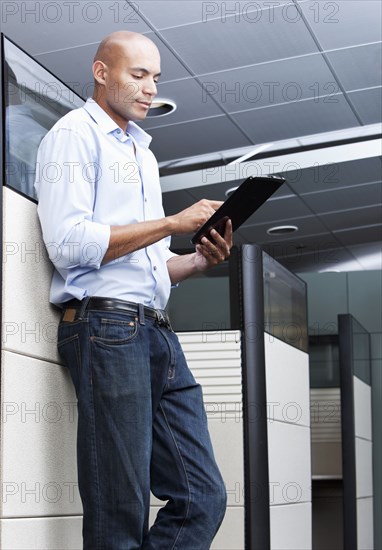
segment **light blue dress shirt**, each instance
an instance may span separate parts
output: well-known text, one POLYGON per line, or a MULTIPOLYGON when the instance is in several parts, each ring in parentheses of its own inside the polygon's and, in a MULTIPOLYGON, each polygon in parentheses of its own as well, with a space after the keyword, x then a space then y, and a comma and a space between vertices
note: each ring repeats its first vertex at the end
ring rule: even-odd
POLYGON ((166 262, 174 254, 169 251, 170 238, 166 238, 152 245, 102 265, 102 260, 108 248, 111 227, 164 218, 157 162, 149 147, 152 138, 134 123, 129 121, 126 134, 93 99, 88 99, 83 107, 73 110, 57 122, 40 143, 37 159, 35 188, 38 198, 38 213, 48 254, 55 267, 51 289, 51 303, 60 304, 74 297, 80 300, 88 296, 99 296, 121 299, 141 303, 154 308, 165 308, 169 296, 171 285, 166 262))

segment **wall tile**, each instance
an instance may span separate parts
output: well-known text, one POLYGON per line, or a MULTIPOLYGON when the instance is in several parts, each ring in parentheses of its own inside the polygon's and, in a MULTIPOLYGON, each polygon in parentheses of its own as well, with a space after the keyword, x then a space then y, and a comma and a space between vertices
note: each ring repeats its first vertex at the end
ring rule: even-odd
POLYGON ((64 367, 4 350, 2 357, 2 462, 1 479, 3 491, 2 506, 2 517, 49 516, 69 514, 80 514, 82 510, 77 485, 76 456, 76 434, 77 418, 76 399, 69 374, 64 367))
POLYGON ((357 498, 369 497, 373 495, 373 479, 372 456, 372 442, 361 439, 357 437, 355 439, 356 463, 356 490, 357 498))
POLYGON ((271 550, 310 550, 312 547, 312 538, 311 507, 310 503, 278 506, 271 507, 270 515, 271 527, 271 550))
POLYGON ((26 518, 4 519, 0 520, 1 537, 2 550, 82 550, 82 517, 57 517, 55 518, 26 518))
POLYGON ((45 253, 45 247, 41 237, 41 232, 37 216, 35 204, 8 188, 3 188, 4 212, 3 235, 3 285, 2 326, 3 348, 51 361, 59 361, 56 346, 56 338, 59 310, 49 304, 49 293, 53 268, 45 253))
POLYGON ((268 409, 268 417, 271 421, 276 420, 302 425, 310 426, 310 399, 309 376, 309 355, 275 338, 268 334, 265 334, 266 382, 266 386, 268 409))
POLYGON ((281 422, 268 423, 269 474, 270 486, 270 501, 271 505, 280 505, 307 502, 311 501, 311 490, 310 429, 305 427, 297 426, 281 422))

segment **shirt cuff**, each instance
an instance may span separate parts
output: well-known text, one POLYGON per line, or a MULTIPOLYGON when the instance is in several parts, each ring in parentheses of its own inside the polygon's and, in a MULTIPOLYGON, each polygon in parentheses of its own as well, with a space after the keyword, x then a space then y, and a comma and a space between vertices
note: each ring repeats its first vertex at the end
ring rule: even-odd
POLYGON ((111 230, 109 225, 102 224, 95 222, 89 222, 91 225, 91 240, 83 244, 80 263, 81 267, 92 267, 96 269, 100 268, 104 257, 109 247, 111 230))

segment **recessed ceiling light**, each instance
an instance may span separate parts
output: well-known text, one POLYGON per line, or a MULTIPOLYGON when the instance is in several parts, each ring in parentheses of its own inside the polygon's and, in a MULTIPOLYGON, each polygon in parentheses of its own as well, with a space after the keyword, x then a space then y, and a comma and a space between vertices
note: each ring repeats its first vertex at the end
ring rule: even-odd
POLYGON ((177 107, 175 103, 171 100, 161 98, 157 98, 153 100, 150 108, 147 114, 147 117, 156 117, 169 115, 175 111, 177 107))
POLYGON ((298 227, 293 225, 284 225, 282 226, 276 226, 272 227, 267 230, 267 234, 272 235, 282 235, 295 232, 298 230, 298 227))

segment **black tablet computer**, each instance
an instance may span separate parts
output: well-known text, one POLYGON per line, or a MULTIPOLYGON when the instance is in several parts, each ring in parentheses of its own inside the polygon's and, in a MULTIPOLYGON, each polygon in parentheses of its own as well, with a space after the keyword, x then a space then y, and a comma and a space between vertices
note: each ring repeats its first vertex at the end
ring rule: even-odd
POLYGON ((222 205, 193 236, 191 240, 192 244, 197 244, 204 235, 210 238, 208 234, 211 229, 216 229, 222 236, 224 233, 224 229, 227 218, 232 220, 233 231, 239 228, 249 217, 253 213, 273 194, 274 194, 285 181, 285 179, 273 176, 267 177, 249 177, 230 195, 222 205))

